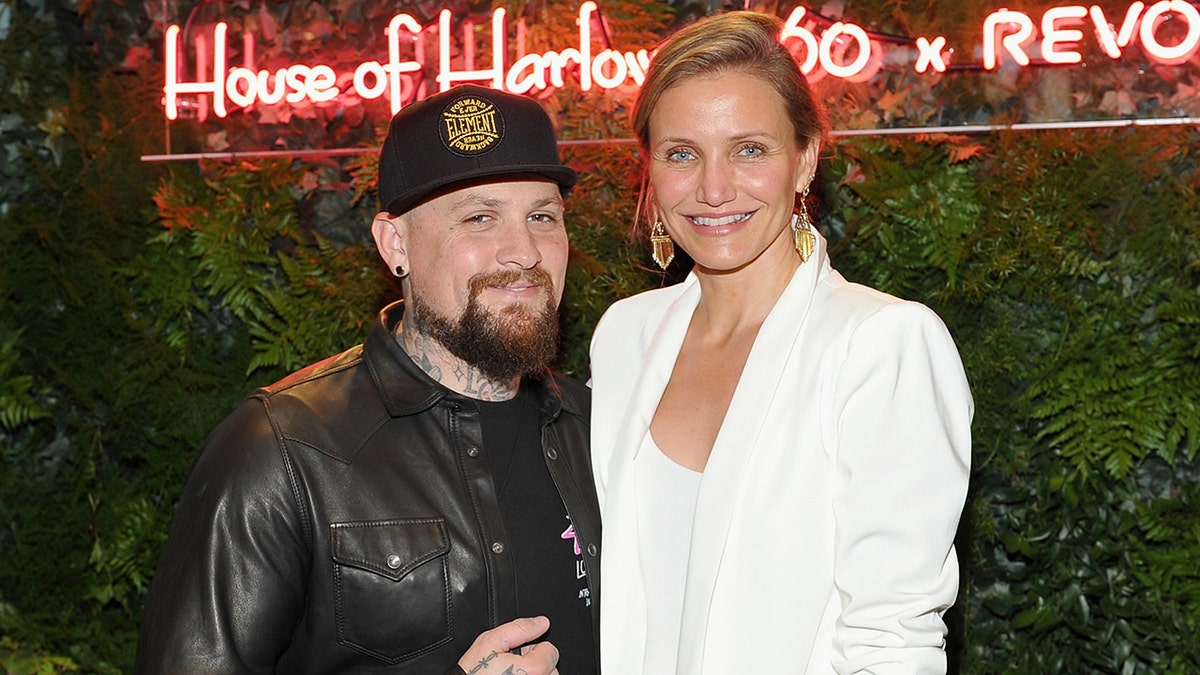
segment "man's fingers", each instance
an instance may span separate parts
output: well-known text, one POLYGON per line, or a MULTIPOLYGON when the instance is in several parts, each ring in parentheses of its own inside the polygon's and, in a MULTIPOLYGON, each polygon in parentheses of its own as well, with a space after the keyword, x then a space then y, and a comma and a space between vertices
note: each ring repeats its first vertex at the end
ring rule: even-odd
POLYGON ((543 616, 519 618, 496 627, 485 633, 491 639, 496 641, 496 650, 502 652, 509 651, 531 642, 545 633, 549 627, 549 619, 543 616))
POLYGON ((551 665, 556 665, 560 657, 558 649, 551 642, 539 642, 539 643, 528 645, 522 648, 520 652, 522 656, 532 656, 536 654, 539 660, 547 662, 551 665))
POLYGON ((541 642, 522 648, 521 658, 523 663, 527 663, 530 668, 535 669, 531 672, 545 672, 550 675, 557 672, 556 668, 559 658, 559 653, 556 647, 550 642, 541 642))
POLYGON ((549 629, 549 620, 543 616, 516 619, 480 634, 469 649, 458 662, 460 668, 468 675, 482 675, 483 669, 496 668, 487 672, 499 672, 506 665, 518 667, 507 672, 527 673, 531 675, 547 675, 555 672, 559 656, 557 648, 549 642, 530 643, 544 634, 549 629))

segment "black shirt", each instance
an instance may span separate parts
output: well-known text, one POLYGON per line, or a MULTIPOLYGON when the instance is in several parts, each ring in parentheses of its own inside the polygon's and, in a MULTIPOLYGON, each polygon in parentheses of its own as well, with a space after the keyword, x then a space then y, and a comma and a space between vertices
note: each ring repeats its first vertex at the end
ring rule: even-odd
POLYGON ((543 458, 536 397, 525 388, 510 401, 479 403, 484 444, 517 572, 517 616, 545 615, 550 619, 550 628, 540 640, 550 640, 560 652, 559 671, 565 675, 592 675, 596 674, 589 594, 583 560, 567 512, 543 458))

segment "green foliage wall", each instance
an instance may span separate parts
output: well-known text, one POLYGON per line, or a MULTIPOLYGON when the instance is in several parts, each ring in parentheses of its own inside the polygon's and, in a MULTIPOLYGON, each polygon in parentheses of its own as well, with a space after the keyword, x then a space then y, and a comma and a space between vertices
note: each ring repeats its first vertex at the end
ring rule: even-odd
MULTIPOLYGON (((0 182, 0 562, 0 666, 10 672, 128 672, 144 590, 195 451, 213 425, 251 388, 357 342, 380 304, 398 295, 365 236, 374 203, 372 160, 145 165, 136 156, 161 148, 154 73, 130 70, 120 46, 93 27, 153 23, 110 3, 96 3, 82 22, 74 7, 20 5, 0 46, 0 78, 8 88, 0 121, 0 182)), ((950 643, 953 664, 965 673, 1188 673, 1200 671, 1200 394, 1200 131, 1128 130, 838 140, 826 152, 816 197, 835 265, 853 279, 931 305, 958 340, 976 400, 974 474, 959 544, 964 576, 950 643)), ((568 145, 564 153, 584 175, 570 205, 572 256, 564 309, 562 369, 583 379, 590 328, 610 301, 671 280, 649 271, 646 249, 630 239, 638 164, 631 143, 568 145)), ((565 92, 545 99, 568 140, 624 135, 621 96, 565 92)), ((652 36, 670 19, 659 4, 605 3, 617 35, 652 36)), ((924 20, 887 3, 872 20, 904 26, 924 20)))

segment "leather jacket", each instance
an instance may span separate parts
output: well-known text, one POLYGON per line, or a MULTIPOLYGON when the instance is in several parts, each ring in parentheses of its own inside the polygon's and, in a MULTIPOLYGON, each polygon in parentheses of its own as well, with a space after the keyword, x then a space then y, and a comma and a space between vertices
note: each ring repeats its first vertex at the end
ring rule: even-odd
MULTIPOLYGON (((480 633, 516 617, 515 571, 488 462, 482 451, 479 414, 473 400, 439 385, 414 364, 392 335, 404 308, 397 302, 383 310, 364 343, 253 393, 208 437, 183 493, 144 608, 135 671, 139 673, 440 673, 453 666, 480 633)), ((587 570, 595 641, 598 646, 598 588, 600 523, 588 452, 590 399, 586 386, 554 374, 538 384, 544 458, 574 526, 587 570)))

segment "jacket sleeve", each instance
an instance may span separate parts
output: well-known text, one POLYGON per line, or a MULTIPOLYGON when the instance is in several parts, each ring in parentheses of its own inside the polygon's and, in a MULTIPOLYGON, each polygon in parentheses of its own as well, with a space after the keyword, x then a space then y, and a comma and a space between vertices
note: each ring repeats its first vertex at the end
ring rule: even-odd
POLYGON ((135 669, 136 673, 269 673, 288 644, 303 607, 305 582, 309 566, 307 524, 297 503, 293 472, 261 400, 254 398, 244 401, 210 436, 198 458, 177 507, 170 533, 150 588, 142 620, 135 669))
POLYGON ((866 318, 851 334, 836 381, 832 410, 837 431, 837 455, 834 491, 835 539, 835 582, 843 604, 833 647, 837 673, 909 674, 946 672, 944 610, 954 602, 958 589, 958 568, 953 542, 966 494, 970 463, 970 426, 974 406, 955 345, 938 316, 917 302, 890 303, 866 318))

